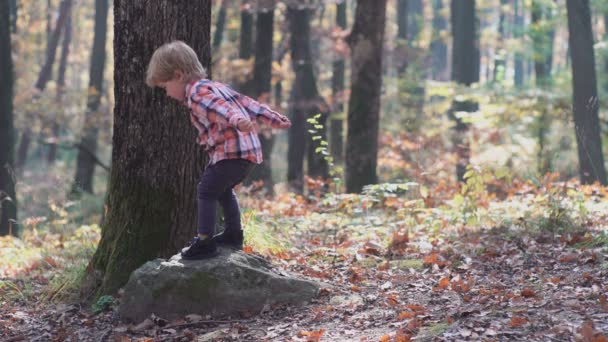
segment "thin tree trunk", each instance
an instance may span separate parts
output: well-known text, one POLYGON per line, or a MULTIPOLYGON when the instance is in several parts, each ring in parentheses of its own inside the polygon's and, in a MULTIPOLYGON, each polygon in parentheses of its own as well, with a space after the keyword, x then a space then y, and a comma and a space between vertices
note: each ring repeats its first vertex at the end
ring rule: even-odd
POLYGON ((9 3, 6 1, 0 1, 0 110, 0 236, 5 236, 11 234, 16 236, 18 232, 15 224, 17 217, 17 204, 15 188, 15 178, 13 158, 15 141, 14 132, 15 132, 13 118, 13 98, 14 74, 12 57, 11 52, 11 38, 10 34, 11 28, 9 3))
POLYGON ((163 92, 151 90, 141 81, 154 48, 166 42, 177 39, 187 43, 197 52, 204 66, 208 66, 210 59, 210 32, 211 0, 196 1, 184 0, 162 1, 132 0, 114 0, 114 53, 116 60, 114 72, 116 101, 114 115, 114 126, 112 164, 106 203, 107 211, 98 248, 89 265, 88 277, 84 289, 93 290, 97 295, 113 293, 127 281, 131 272, 148 260, 175 254, 195 231, 196 217, 196 185, 204 164, 203 153, 198 145, 194 143, 196 134, 189 121, 185 107, 170 100, 163 92), (168 23, 172 25, 150 25, 151 22, 168 23))
POLYGON ((407 13, 408 17, 407 24, 407 35, 410 46, 415 46, 415 42, 419 40, 423 22, 423 5, 422 0, 407 0, 407 13))
POLYGON ((69 15, 70 9, 72 4, 72 0, 62 0, 59 7, 59 14, 54 31, 51 35, 49 40, 46 60, 40 72, 37 80, 35 86, 40 92, 44 91, 47 83, 52 78, 52 69, 55 59, 56 52, 62 30, 65 26, 65 23, 69 15))
MULTIPOLYGON (((345 97, 344 93, 345 79, 345 60, 343 56, 335 54, 332 69, 332 93, 333 115, 330 124, 330 148, 332 156, 336 162, 342 162, 344 158, 344 134, 343 130, 344 122, 343 118, 344 114, 344 105, 345 97)), ((347 9, 346 1, 336 4, 336 24, 344 31, 347 26, 347 9)))
POLYGON ((498 49, 495 53, 493 76, 493 82, 500 82, 504 81, 505 69, 506 68, 507 56, 505 48, 505 43, 508 37, 507 34, 507 23, 505 10, 505 6, 508 4, 509 0, 500 0, 499 17, 499 40, 497 45, 498 49))
POLYGON ((567 9, 570 52, 572 63, 573 112, 579 160, 580 179, 583 184, 589 184, 597 181, 606 186, 606 174, 603 157, 598 114, 599 108, 599 102, 597 96, 597 86, 595 64, 594 47, 589 0, 567 0, 567 9))
POLYGON ((397 38, 402 40, 406 40, 408 36, 408 0, 398 0, 397 5, 397 27, 398 31, 397 34, 397 38))
POLYGON ((351 91, 348 108, 348 128, 345 160, 346 182, 346 192, 360 192, 365 185, 377 183, 377 164, 380 96, 382 80, 382 57, 386 11, 386 0, 359 0, 357 4, 355 19, 348 41, 351 48, 352 63, 351 80, 351 91))
MULTIPOLYGON (((476 7, 475 0, 452 0, 451 5, 451 16, 453 40, 452 80, 460 84, 468 86, 479 81, 480 65, 480 57, 477 27, 476 7)), ((464 111, 469 112, 476 111, 478 106, 477 102, 453 100, 451 109, 448 114, 455 123, 453 139, 453 144, 457 157, 456 174, 458 181, 463 181, 465 172, 470 159, 470 145, 468 141, 468 135, 469 125, 456 116, 455 113, 464 111)))
POLYGON ((226 23, 226 19, 227 5, 229 0, 222 0, 219 11, 218 10, 216 25, 213 40, 212 50, 215 55, 222 42, 223 38, 224 31, 226 23))
MULTIPOLYGON (((274 4, 268 8, 262 8, 258 10, 256 25, 255 54, 254 74, 253 83, 253 97, 263 102, 269 102, 271 99, 272 86, 271 88, 273 48, 274 22, 274 4)), ((249 177, 248 182, 255 181, 264 181, 264 187, 270 195, 273 191, 273 186, 271 156, 275 140, 270 127, 260 126, 261 130, 259 136, 262 148, 262 152, 264 157, 263 163, 254 168, 249 177)))
MULTIPOLYGON (((288 13, 291 35, 291 44, 292 66, 295 72, 295 80, 292 88, 290 109, 291 109, 292 126, 289 132, 288 163, 288 181, 292 190, 300 193, 303 192, 303 184, 304 157, 308 154, 308 173, 312 176, 327 176, 328 172, 327 165, 319 154, 314 153, 315 146, 311 143, 312 136, 307 133, 307 119, 320 112, 322 116, 318 121, 326 129, 327 108, 319 94, 316 83, 310 45, 310 26, 311 8, 298 8, 288 7, 288 13)), ((320 131, 321 139, 326 140, 325 133, 320 131)))
MULTIPOLYGON (((243 0, 241 6, 241 10, 240 25, 241 23, 239 38, 239 49, 238 53, 240 59, 247 59, 251 58, 253 51, 253 16, 247 3, 247 0, 243 0)), ((250 73, 244 77, 240 77, 243 75, 237 75, 237 79, 235 82, 237 90, 247 95, 251 95, 253 91, 253 84, 252 75, 250 73)))
POLYGON ((105 66, 106 54, 105 48, 107 37, 108 0, 95 0, 95 19, 94 38, 91 55, 88 95, 87 102, 87 107, 84 116, 84 124, 81 134, 80 147, 78 151, 74 181, 72 187, 72 193, 77 194, 82 191, 92 194, 94 191, 93 182, 95 167, 95 156, 97 148, 100 114, 98 110, 101 100, 101 96, 103 92, 103 78, 105 66))
POLYGON ((240 33, 239 56, 240 59, 247 59, 251 58, 253 47, 253 16, 248 8, 241 8, 241 28, 240 33))
MULTIPOLYGON (((525 7, 522 0, 514 0, 514 13, 515 17, 514 26, 514 39, 521 39, 524 28, 525 23, 524 19, 525 7)), ((525 72, 524 69, 524 64, 523 53, 520 51, 516 51, 514 58, 514 83, 516 87, 520 87, 523 85, 525 72)))
MULTIPOLYGON (((54 30, 48 36, 45 63, 39 73, 38 78, 35 84, 35 88, 40 92, 43 92, 48 82, 52 76, 52 71, 60 36, 72 4, 72 0, 62 0, 59 7, 59 15, 54 30)), ((27 160, 28 153, 32 138, 31 128, 27 127, 23 131, 18 150, 17 163, 16 163, 18 170, 22 171, 27 160)), ((50 30, 50 20, 47 29, 50 30)), ((49 10, 51 5, 49 0, 49 10)))
MULTIPOLYGON (((61 51, 57 83, 56 96, 57 110, 63 110, 62 101, 63 103, 63 94, 65 90, 65 76, 67 67, 67 63, 70 51, 70 45, 72 37, 71 9, 70 9, 66 18, 61 51)), ((51 124, 52 139, 56 142, 58 141, 60 133, 60 121, 63 116, 61 113, 57 112, 54 116, 50 114, 51 118, 50 126, 51 124)), ((49 150, 47 158, 47 163, 51 165, 55 162, 57 154, 57 143, 53 143, 49 145, 49 150)))
POLYGON ((534 67, 537 85, 544 88, 548 87, 551 81, 551 75, 553 52, 553 43, 555 32, 550 21, 553 19, 549 9, 545 8, 540 2, 539 0, 534 0, 532 4, 532 20, 533 26, 537 29, 533 33, 534 51, 534 67))
POLYGON ((17 152, 17 156, 16 167, 19 173, 24 170, 25 164, 27 160, 28 153, 31 142, 31 130, 29 127, 25 127, 22 133, 20 138, 17 152))
MULTIPOLYGON (((608 8, 606 8, 604 16, 604 40, 608 42, 608 8)), ((604 71, 605 75, 608 75, 608 49, 605 49, 604 58, 604 71)), ((605 80, 604 85, 604 89, 607 95, 608 93, 608 76, 605 80)))
POLYGON ((447 46, 443 37, 442 34, 447 28, 447 21, 442 13, 443 9, 443 0, 433 0, 433 36, 430 47, 432 58, 432 77, 434 80, 445 81, 449 80, 449 76, 447 72, 447 61, 448 55, 447 46))

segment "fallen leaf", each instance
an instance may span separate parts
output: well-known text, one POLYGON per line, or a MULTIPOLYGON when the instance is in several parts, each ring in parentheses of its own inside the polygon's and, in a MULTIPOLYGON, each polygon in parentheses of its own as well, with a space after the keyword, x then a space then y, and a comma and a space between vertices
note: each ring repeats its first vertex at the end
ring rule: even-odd
POLYGON ((509 326, 513 328, 521 326, 529 322, 528 321, 526 318, 525 318, 514 316, 513 316, 510 321, 509 326))
POLYGON ((530 288, 525 288, 521 291, 521 295, 524 297, 530 298, 531 297, 536 297, 536 294, 534 290, 530 288))
POLYGON ((403 320, 413 318, 416 316, 416 313, 407 311, 403 311, 405 312, 401 312, 398 316, 398 320, 403 320))
POLYGON ((313 341, 320 341, 321 336, 325 333, 325 329, 321 329, 317 331, 302 331, 298 332, 298 337, 306 337, 308 341, 312 342, 313 341))
POLYGON ((578 257, 578 255, 576 254, 574 254, 570 253, 572 254, 568 254, 562 255, 559 259, 559 261, 563 263, 572 263, 577 261, 578 257))
POLYGON ((447 289, 450 283, 448 278, 447 277, 443 277, 439 282, 437 286, 433 288, 433 291, 439 291, 447 289))

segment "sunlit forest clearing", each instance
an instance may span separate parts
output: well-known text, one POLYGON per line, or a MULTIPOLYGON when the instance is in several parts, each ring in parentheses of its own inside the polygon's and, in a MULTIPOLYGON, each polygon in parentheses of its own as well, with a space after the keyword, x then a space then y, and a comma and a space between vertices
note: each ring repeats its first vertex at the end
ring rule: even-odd
MULTIPOLYGON (((601 0, 215 0, 156 2, 135 0, 0 0, 0 341, 572 341, 608 341, 608 197, 605 156, 608 126, 608 2, 601 0), (245 242, 241 250, 218 244, 218 257, 186 261, 182 250, 200 235, 200 183, 214 155, 188 117, 188 109, 170 98, 168 90, 146 86, 146 70, 156 48, 177 39, 190 45, 212 80, 221 82, 287 116, 292 124, 288 129, 271 128, 258 120, 254 127, 265 159, 235 188, 245 242)), ((231 225, 220 204, 215 234, 231 225)))

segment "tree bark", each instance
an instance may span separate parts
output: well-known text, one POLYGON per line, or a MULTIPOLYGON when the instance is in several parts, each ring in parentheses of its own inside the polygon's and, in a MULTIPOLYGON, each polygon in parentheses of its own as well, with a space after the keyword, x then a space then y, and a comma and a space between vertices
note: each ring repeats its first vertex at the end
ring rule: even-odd
POLYGON ((9 3, 1 0, 0 5, 0 236, 5 236, 11 234, 16 236, 18 232, 17 227, 14 223, 17 218, 17 204, 15 188, 15 178, 13 157, 15 144, 13 110, 13 98, 14 74, 11 47, 11 28, 9 3))
MULTIPOLYGON (((344 160, 344 139, 343 124, 344 108, 345 66, 345 60, 343 56, 335 53, 332 68, 332 93, 333 115, 330 124, 330 148, 332 156, 338 164, 344 160)), ((347 26, 347 9, 346 1, 336 4, 336 24, 340 29, 345 30, 347 26)))
MULTIPOLYGON (((454 82, 468 86, 479 81, 480 65, 480 61, 479 42, 477 32, 477 26, 476 7, 475 0, 452 0, 451 5, 451 17, 453 36, 452 79, 454 82)), ((454 100, 451 108, 448 114, 455 123, 453 139, 453 143, 457 157, 456 176, 459 181, 463 181, 465 172, 470 159, 470 146, 468 140, 468 134, 469 124, 457 117, 456 112, 469 112, 476 111, 478 107, 478 103, 471 101, 462 101, 454 100)))
POLYGON ((597 96, 597 87, 592 27, 589 0, 567 0, 567 10, 569 34, 570 55, 572 60, 573 110, 579 162, 580 182, 586 185, 597 181, 606 186, 606 174, 603 157, 598 114, 599 108, 599 102, 597 96))
POLYGON ((148 260, 158 257, 167 257, 176 253, 195 232, 196 218, 196 185, 202 171, 204 161, 202 148, 194 143, 196 134, 189 121, 186 108, 165 96, 164 91, 148 89, 142 80, 154 49, 165 43, 176 39, 184 41, 196 51, 203 65, 208 67, 210 60, 210 32, 211 0, 192 1, 188 0, 158 1, 134 0, 114 0, 114 14, 115 96, 114 127, 112 161, 106 204, 107 211, 98 248, 89 265, 89 277, 83 289, 92 290, 98 295, 113 293, 126 282, 131 272, 148 260))
MULTIPOLYGON (((57 81, 56 96, 57 110, 61 111, 63 107, 62 104, 65 85, 65 76, 67 68, 67 63, 70 51, 70 46, 72 35, 71 8, 70 8, 64 24, 65 25, 64 29, 62 45, 59 64, 57 81)), ((60 128, 59 121, 61 120, 62 114, 56 111, 55 115, 50 115, 50 123, 52 135, 51 139, 58 140, 60 133, 60 128)), ((50 144, 47 159, 47 163, 50 165, 54 163, 57 155, 57 143, 53 144, 50 144)))
MULTIPOLYGON (((292 190, 301 193, 303 192, 304 168, 304 158, 308 153, 308 173, 312 176, 328 176, 327 164, 319 155, 315 153, 311 135, 307 133, 307 119, 321 112, 322 116, 318 122, 325 128, 327 117, 327 106, 319 95, 316 84, 310 45, 310 22, 311 8, 288 7, 287 13, 291 32, 291 48, 292 64, 295 74, 295 79, 292 90, 290 107, 292 126, 289 132, 288 161, 288 172, 287 179, 292 190)), ((325 131, 319 133, 326 142, 325 131)))
POLYGON ((380 96, 382 80, 382 58, 384 31, 386 16, 386 0, 359 0, 357 4, 354 24, 348 39, 351 50, 352 63, 351 70, 351 91, 348 108, 348 128, 345 160, 346 182, 346 191, 350 193, 360 192, 365 185, 377 183, 377 163, 380 96))
MULTIPOLYGON (((256 25, 255 56, 252 96, 257 99, 265 103, 269 103, 272 97, 271 95, 272 89, 271 85, 272 71, 273 47, 274 23, 274 3, 271 6, 258 9, 256 25)), ((264 181, 264 187, 269 194, 272 194, 273 188, 272 171, 271 156, 274 144, 274 138, 271 128, 260 125, 260 129, 259 136, 262 148, 262 152, 264 157, 263 163, 255 167, 248 178, 248 182, 255 181, 264 181)))
POLYGON ((105 66, 106 54, 105 48, 107 37, 108 0, 95 0, 95 18, 94 39, 92 47, 89 80, 89 85, 87 94, 87 107, 84 116, 84 125, 82 128, 80 143, 81 148, 78 149, 74 181, 72 187, 72 194, 76 195, 83 191, 92 194, 94 191, 93 182, 95 167, 95 156, 97 149, 97 143, 99 131, 99 124, 100 114, 98 110, 101 100, 101 96, 103 92, 103 78, 105 66))
POLYGON ((448 55, 447 46, 442 34, 447 28, 447 21, 442 12, 443 10, 443 0, 433 0, 433 36, 430 47, 432 58, 432 78, 435 80, 444 81, 448 81, 449 77, 447 73, 447 61, 448 55))

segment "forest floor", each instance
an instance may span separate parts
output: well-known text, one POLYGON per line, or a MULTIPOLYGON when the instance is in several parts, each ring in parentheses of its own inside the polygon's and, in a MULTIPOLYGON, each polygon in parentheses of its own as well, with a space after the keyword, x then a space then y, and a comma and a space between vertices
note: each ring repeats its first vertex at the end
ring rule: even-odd
MULTIPOLYGON (((316 201, 285 193, 270 201, 249 198, 241 202, 254 209, 244 214, 248 245, 245 252, 261 254, 277 267, 299 276, 323 283, 320 297, 303 306, 274 306, 257 313, 244 313, 238 317, 202 317, 192 314, 172 323, 155 316, 133 325, 122 323, 115 313, 116 301, 105 310, 80 304, 73 300, 74 287, 99 237, 99 227, 82 226, 70 235, 28 229, 19 240, 7 237, 0 239, 0 341, 358 341, 522 341, 608 341, 608 244, 605 190, 563 185, 549 189, 545 186, 518 185, 516 193, 483 205, 479 200, 465 204, 467 197, 430 209, 422 202, 399 193, 399 187, 389 186, 369 190, 365 195, 333 195, 316 201)), ((425 194, 426 205, 431 204, 431 195, 425 194)))
POLYGON ((122 323, 115 311, 120 298, 103 298, 92 305, 78 302, 78 286, 101 235, 98 225, 104 196, 86 196, 77 201, 68 199, 72 173, 68 163, 53 167, 31 167, 19 180, 21 238, 0 237, 0 341, 420 341, 568 341, 595 342, 608 341, 608 191, 605 187, 584 185, 549 174, 540 179, 512 179, 508 171, 469 168, 464 184, 449 183, 446 170, 454 170, 454 161, 444 157, 443 149, 430 146, 442 140, 419 141, 405 135, 384 139, 378 168, 384 179, 413 179, 420 183, 376 184, 357 194, 319 194, 326 184, 307 179, 308 196, 302 197, 277 188, 275 197, 269 200, 240 189, 247 246, 245 252, 259 254, 284 271, 323 283, 320 296, 304 306, 275 306, 233 317, 202 317, 192 314, 170 323, 156 316, 134 324, 122 323))

